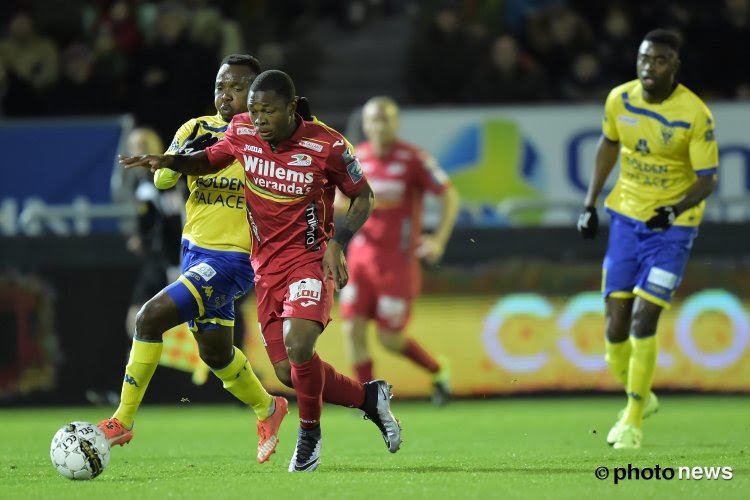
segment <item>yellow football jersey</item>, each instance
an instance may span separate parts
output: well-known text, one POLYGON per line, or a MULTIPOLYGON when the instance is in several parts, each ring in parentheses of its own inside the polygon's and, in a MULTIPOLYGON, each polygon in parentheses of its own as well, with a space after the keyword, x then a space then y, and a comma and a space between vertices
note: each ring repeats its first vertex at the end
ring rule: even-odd
MULTIPOLYGON (((216 173, 202 176, 188 176, 187 182, 190 192, 186 205, 186 223, 183 230, 183 241, 189 245, 211 250, 251 253, 251 242, 245 210, 244 188, 245 176, 243 168, 237 161, 229 166, 216 173)), ((192 119, 182 125, 178 130, 166 154, 175 154, 179 148, 192 131, 196 123, 201 123, 197 135, 201 135, 207 132, 219 137, 223 137, 228 124, 218 114, 213 116, 204 116, 192 119)), ((154 182, 157 188, 166 189, 174 186, 180 177, 180 173, 167 169, 160 169, 155 173, 154 182)))
MULTIPOLYGON (((648 103, 642 98, 643 89, 639 80, 632 80, 613 89, 606 100, 603 133, 608 140, 620 143, 620 174, 614 188, 605 201, 606 207, 625 216, 645 222, 654 215, 654 209, 661 206, 672 205, 680 201, 699 175, 715 174, 718 167, 718 149, 714 134, 714 122, 711 112, 698 96, 680 84, 667 99, 658 104, 648 103)), ((696 226, 700 223, 705 205, 704 201, 681 214, 676 220, 675 225, 696 226)))

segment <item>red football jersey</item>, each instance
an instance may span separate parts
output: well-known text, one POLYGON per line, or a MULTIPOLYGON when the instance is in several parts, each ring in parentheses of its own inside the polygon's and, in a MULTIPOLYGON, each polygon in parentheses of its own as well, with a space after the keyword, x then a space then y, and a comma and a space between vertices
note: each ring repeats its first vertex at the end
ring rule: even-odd
POLYGON ((409 265, 417 265, 415 251, 422 229, 422 210, 424 194, 427 190, 436 194, 441 194, 449 182, 448 177, 438 165, 434 158, 417 147, 397 140, 383 158, 374 154, 370 143, 366 142, 357 146, 356 153, 375 196, 375 209, 349 245, 348 260, 363 261, 381 260, 387 262, 389 266, 402 268, 409 265))
POLYGON ((362 169, 349 144, 341 134, 319 122, 306 122, 298 115, 299 126, 291 137, 272 147, 258 135, 247 112, 235 116, 229 125, 223 139, 205 150, 212 165, 222 168, 237 160, 244 166, 246 207, 253 242, 251 259, 257 278, 266 273, 284 272, 295 266, 321 260, 328 240, 333 234, 333 200, 336 187, 349 196, 355 196, 366 183, 362 169))

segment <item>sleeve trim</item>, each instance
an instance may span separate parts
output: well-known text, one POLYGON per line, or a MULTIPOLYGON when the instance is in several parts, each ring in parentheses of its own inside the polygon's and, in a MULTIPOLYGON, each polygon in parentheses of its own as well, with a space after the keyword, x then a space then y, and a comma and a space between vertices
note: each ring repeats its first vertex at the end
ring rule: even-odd
POLYGON ((711 175, 717 173, 718 168, 716 167, 711 167, 709 168, 699 169, 694 171, 697 176, 702 176, 711 175))
POLYGON ((602 133, 601 137, 608 142, 612 144, 615 144, 619 143, 619 140, 609 138, 606 134, 602 133))

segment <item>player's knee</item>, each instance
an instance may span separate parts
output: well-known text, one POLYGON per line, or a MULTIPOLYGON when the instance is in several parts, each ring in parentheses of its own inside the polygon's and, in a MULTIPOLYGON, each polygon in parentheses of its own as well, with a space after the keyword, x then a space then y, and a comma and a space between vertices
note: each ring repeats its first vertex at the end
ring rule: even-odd
POLYGON ((160 307, 155 301, 151 300, 142 306, 136 315, 135 322, 135 335, 140 338, 150 340, 161 340, 163 331, 158 328, 160 313, 160 307))
POLYGON ((630 322, 620 318, 616 318, 607 321, 605 332, 608 342, 618 343, 627 340, 631 329, 629 328, 630 322))
POLYGON ((395 353, 400 353, 404 350, 405 338, 401 332, 387 332, 379 331, 378 336, 379 340, 382 346, 389 351, 395 353))
POLYGON ((291 375, 291 368, 287 359, 286 362, 281 362, 274 364, 274 370, 279 381, 286 386, 293 389, 293 385, 291 375))
POLYGON ((210 367, 215 369, 227 366, 232 361, 233 346, 226 347, 228 346, 202 345, 199 341, 199 354, 201 359, 210 367))
POLYGON ((638 338, 643 338, 655 335, 658 321, 658 315, 649 310, 641 310, 634 312, 630 332, 631 335, 638 338))
POLYGON ((289 360, 296 363, 302 363, 311 359, 314 354, 314 345, 303 341, 294 342, 294 341, 285 345, 289 360))

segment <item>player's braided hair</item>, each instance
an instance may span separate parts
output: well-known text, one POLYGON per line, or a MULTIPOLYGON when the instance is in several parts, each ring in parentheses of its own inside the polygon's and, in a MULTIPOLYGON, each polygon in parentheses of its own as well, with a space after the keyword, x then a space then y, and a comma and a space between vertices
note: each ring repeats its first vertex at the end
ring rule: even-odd
POLYGON ((288 103, 295 99, 296 92, 294 84, 290 76, 285 72, 278 70, 268 70, 258 75, 250 87, 249 91, 266 91, 273 90, 288 103))
POLYGON ((242 65, 247 66, 251 71, 257 75, 261 73, 261 68, 260 63, 258 59, 248 54, 230 54, 223 58, 221 65, 227 64, 230 65, 242 65))
POLYGON ((646 34, 643 40, 665 45, 671 48, 676 52, 679 53, 682 45, 682 39, 679 34, 673 31, 665 29, 654 29, 646 34))

